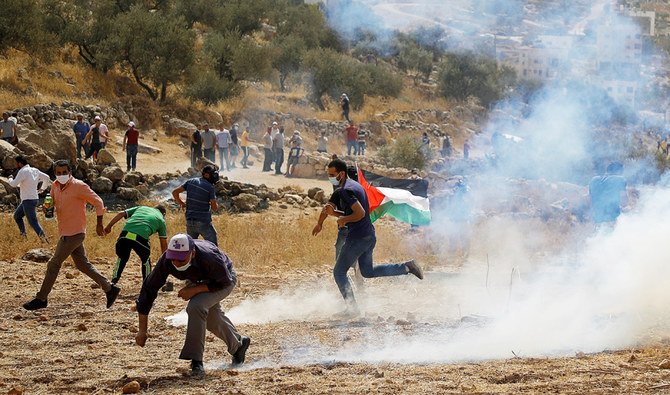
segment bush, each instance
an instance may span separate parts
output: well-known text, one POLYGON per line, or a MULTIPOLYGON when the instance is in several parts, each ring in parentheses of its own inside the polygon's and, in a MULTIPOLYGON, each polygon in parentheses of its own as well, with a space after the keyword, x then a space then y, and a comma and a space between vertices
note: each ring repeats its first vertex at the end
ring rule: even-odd
POLYGON ((218 77, 215 72, 208 70, 203 72, 193 72, 189 80, 185 93, 190 99, 201 101, 207 105, 215 104, 224 99, 239 95, 241 91, 241 87, 238 83, 218 77))
POLYGON ((378 157, 386 167, 400 167, 408 169, 423 169, 429 160, 431 155, 430 151, 423 151, 421 141, 405 134, 399 138, 393 143, 382 147, 378 152, 378 157))
POLYGON ((514 71, 504 66, 499 68, 495 60, 468 53, 466 54, 447 54, 439 66, 438 79, 439 90, 442 96, 448 99, 465 100, 471 97, 477 98, 482 105, 486 106, 502 98, 505 92, 509 87, 514 85, 516 77, 514 71))

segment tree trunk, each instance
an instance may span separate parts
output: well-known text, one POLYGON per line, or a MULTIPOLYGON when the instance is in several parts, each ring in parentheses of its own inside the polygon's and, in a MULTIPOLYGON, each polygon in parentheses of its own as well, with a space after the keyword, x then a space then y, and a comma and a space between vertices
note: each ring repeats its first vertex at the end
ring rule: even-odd
POLYGON ((156 92, 148 85, 142 81, 133 63, 128 59, 126 59, 129 64, 130 64, 132 73, 136 81, 142 88, 146 90, 150 97, 153 101, 156 101, 158 97, 157 96, 156 92))
POLYGON ((280 73, 280 79, 279 77, 280 84, 280 88, 282 92, 284 92, 286 91, 285 82, 287 78, 287 73, 280 73))
POLYGON ((85 62, 89 64, 92 68, 96 69, 97 65, 94 58, 90 53, 90 51, 86 48, 87 47, 82 45, 78 45, 78 53, 81 58, 85 60, 85 62))
POLYGON ((165 103, 167 90, 168 83, 165 81, 163 81, 161 85, 160 99, 160 103, 163 104, 165 103))

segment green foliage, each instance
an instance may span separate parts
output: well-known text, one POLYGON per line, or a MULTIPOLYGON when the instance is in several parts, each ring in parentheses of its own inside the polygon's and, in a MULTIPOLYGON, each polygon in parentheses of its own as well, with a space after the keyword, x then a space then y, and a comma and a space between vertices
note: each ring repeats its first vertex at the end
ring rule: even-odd
POLYGON ((273 50, 272 67, 279 71, 280 86, 282 91, 286 90, 285 82, 289 74, 299 71, 306 48, 305 42, 300 37, 290 36, 279 37, 272 42, 273 50))
POLYGON ((187 96, 194 100, 201 101, 207 105, 215 104, 224 99, 238 95, 241 91, 241 87, 239 83, 220 78, 215 72, 210 69, 203 70, 193 70, 187 81, 185 92, 187 96))
POLYGON ((119 62, 129 67, 137 83, 144 88, 152 99, 165 101, 167 86, 180 80, 183 73, 190 67, 194 60, 195 33, 187 28, 185 20, 181 17, 161 11, 148 10, 140 6, 133 6, 130 11, 118 15, 112 28, 110 36, 102 42, 102 46, 107 50, 106 54, 111 55, 106 61, 119 62), (160 90, 160 96, 156 91, 160 90))
POLYGON ((426 81, 427 81, 433 69, 433 54, 427 50, 412 42, 399 43, 398 63, 398 67, 403 71, 407 73, 413 74, 415 84, 418 83, 418 79, 421 77, 426 81))
POLYGON ((253 41, 249 36, 237 41, 237 45, 232 50, 231 70, 235 81, 246 80, 251 81, 265 79, 269 77, 272 71, 272 49, 267 45, 260 45, 253 41))
POLYGON ((385 67, 368 64, 363 64, 351 58, 328 49, 316 49, 308 52, 305 56, 304 65, 311 77, 311 98, 320 108, 324 109, 321 97, 327 94, 337 99, 343 91, 348 94, 352 107, 359 108, 363 105, 365 95, 396 97, 402 89, 402 80, 385 67))
POLYGON ((421 141, 408 135, 403 135, 397 139, 394 143, 382 147, 378 152, 378 158, 388 167, 399 167, 409 169, 423 169, 429 159, 430 152, 426 152, 422 147, 421 141))
POLYGON ((54 49, 51 45, 55 37, 48 32, 44 27, 46 16, 42 8, 38 2, 33 0, 3 0, 0 10, 0 53, 9 48, 15 48, 32 54, 47 55, 54 49))
POLYGON ((507 89, 515 83, 515 72, 507 67, 499 67, 494 60, 468 53, 466 54, 448 54, 440 64, 438 70, 438 82, 440 93, 447 99, 465 100, 470 97, 476 97, 483 105, 487 106, 503 97, 507 89))

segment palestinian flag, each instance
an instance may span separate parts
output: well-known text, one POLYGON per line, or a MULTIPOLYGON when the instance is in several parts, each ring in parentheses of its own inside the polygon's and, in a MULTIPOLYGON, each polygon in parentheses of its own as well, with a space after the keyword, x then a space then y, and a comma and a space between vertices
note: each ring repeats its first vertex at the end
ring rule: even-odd
POLYGON ((431 221, 431 216, 427 194, 428 182, 424 180, 412 180, 392 179, 364 171, 358 168, 358 181, 363 187, 366 192, 370 208, 370 218, 373 223, 383 215, 387 214, 401 221, 414 225, 428 225, 431 221))

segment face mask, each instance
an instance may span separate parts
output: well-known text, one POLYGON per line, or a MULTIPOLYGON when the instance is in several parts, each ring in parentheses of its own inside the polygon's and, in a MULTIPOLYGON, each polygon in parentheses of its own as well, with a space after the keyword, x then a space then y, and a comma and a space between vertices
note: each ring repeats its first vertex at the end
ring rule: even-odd
POLYGON ((70 177, 70 175, 68 174, 66 175, 60 175, 56 176, 57 181, 61 184, 63 185, 67 183, 69 181, 70 177))
POLYGON ((176 270, 182 272, 187 270, 191 265, 190 261, 189 263, 180 267, 178 267, 173 264, 176 270))
POLYGON ((328 177, 332 185, 337 186, 340 184, 340 180, 338 180, 337 176, 333 177, 328 177))

